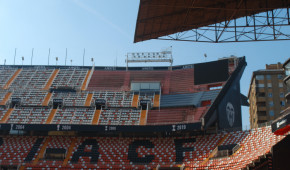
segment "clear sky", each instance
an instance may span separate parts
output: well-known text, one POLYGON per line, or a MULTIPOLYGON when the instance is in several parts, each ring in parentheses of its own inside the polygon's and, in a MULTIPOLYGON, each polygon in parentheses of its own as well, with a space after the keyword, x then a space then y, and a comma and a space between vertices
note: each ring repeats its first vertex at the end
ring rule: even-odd
MULTIPOLYGON (((125 66, 125 56, 127 52, 157 52, 172 45, 173 49, 174 65, 187 64, 216 60, 222 57, 227 57, 231 55, 239 56, 246 56, 248 65, 241 80, 241 92, 247 96, 251 76, 253 71, 265 68, 265 64, 283 62, 290 57, 289 49, 290 47, 290 41, 237 43, 214 44, 206 43, 178 42, 172 41, 151 40, 134 44, 133 41, 136 22, 139 4, 139 0, 24 0, 0 0, 0 64, 2 65, 6 58, 6 64, 13 64, 14 50, 17 47, 16 64, 21 65, 21 57, 24 56, 24 65, 31 65, 31 52, 34 47, 33 65, 48 65, 48 49, 51 48, 50 64, 56 64, 55 57, 59 58, 58 65, 65 65, 65 49, 68 48, 68 57, 67 64, 70 65, 72 59, 72 65, 83 65, 82 58, 84 48, 86 49, 85 58, 85 65, 91 65, 90 57, 95 59, 95 65, 106 66, 125 66), (208 56, 206 60, 204 57, 204 53, 208 56)), ((243 122, 244 126, 249 126, 249 121, 248 108, 243 108, 243 122)))

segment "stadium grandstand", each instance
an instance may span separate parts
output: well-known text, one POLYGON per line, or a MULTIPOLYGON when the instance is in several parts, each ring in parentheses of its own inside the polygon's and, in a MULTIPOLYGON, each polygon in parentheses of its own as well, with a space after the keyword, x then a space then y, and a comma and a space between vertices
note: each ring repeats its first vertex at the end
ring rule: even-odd
POLYGON ((1 123, 0 152, 1 168, 8 169, 45 169, 49 168, 66 169, 193 169, 238 169, 256 166, 271 166, 272 157, 271 148, 285 137, 285 135, 275 135, 269 125, 255 129, 243 131, 241 127, 241 105, 246 102, 240 93, 239 82, 246 64, 245 57, 230 57, 211 62, 167 67, 87 67, 51 66, 0 66, 1 80, 1 100, 0 115, 1 123))
MULTIPOLYGON (((210 62, 164 67, 128 67, 74 66, 0 65, 0 169, 154 169, 158 170, 177 169, 290 169, 287 165, 289 157, 289 109, 284 111, 280 118, 250 130, 242 130, 241 105, 247 106, 247 98, 240 93, 240 80, 247 64, 245 57, 229 57, 210 62)), ((280 35, 273 25, 279 24, 285 26, 275 19, 281 19, 273 11, 280 8, 287 8, 288 15, 286 19, 289 26, 289 2, 284 0, 250 1, 216 0, 212 1, 188 0, 183 1, 173 0, 140 0, 140 4, 135 33, 134 42, 138 42, 153 39, 162 39, 166 36, 196 29, 195 39, 188 40, 181 37, 168 36, 173 40, 190 41, 203 41, 199 38, 206 34, 199 34, 197 29, 207 26, 215 29, 214 39, 206 38, 206 42, 229 42, 250 41, 281 40, 289 39, 288 35, 280 35), (246 27, 253 27, 252 31, 233 31, 228 29, 241 27, 236 25, 232 26, 229 22, 244 17, 254 17, 253 24, 256 20, 255 15, 263 12, 267 23, 253 26, 251 22, 246 19, 246 27), (264 33, 269 39, 259 39, 261 32, 256 34, 256 27, 270 27, 274 33, 264 33), (258 37, 246 39, 238 38, 242 35, 253 32, 258 37), (223 32, 236 34, 230 38, 221 39, 223 32), (273 24, 268 22, 271 17, 273 24), (272 10, 272 15, 267 12, 272 10), (220 24, 224 26, 215 26, 220 24)))

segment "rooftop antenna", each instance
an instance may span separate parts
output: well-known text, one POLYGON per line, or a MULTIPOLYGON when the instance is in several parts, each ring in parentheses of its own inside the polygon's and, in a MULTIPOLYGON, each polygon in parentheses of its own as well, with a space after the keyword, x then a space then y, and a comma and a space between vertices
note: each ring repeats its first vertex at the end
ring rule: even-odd
POLYGON ((84 47, 83 58, 83 67, 84 65, 84 61, 85 53, 85 49, 84 47))
POLYGON ((50 49, 49 47, 48 59, 48 66, 49 64, 50 53, 50 49))
POLYGON ((118 51, 116 51, 116 68, 118 65, 118 51))
POLYGON ((14 66, 15 64, 15 60, 16 56, 17 48, 15 48, 15 52, 14 59, 14 66))
POLYGON ((32 52, 31 61, 31 66, 32 64, 33 56, 34 52, 34 48, 32 48, 32 52))
POLYGON ((65 65, 66 67, 67 55, 67 49, 66 47, 66 52, 65 61, 65 65))

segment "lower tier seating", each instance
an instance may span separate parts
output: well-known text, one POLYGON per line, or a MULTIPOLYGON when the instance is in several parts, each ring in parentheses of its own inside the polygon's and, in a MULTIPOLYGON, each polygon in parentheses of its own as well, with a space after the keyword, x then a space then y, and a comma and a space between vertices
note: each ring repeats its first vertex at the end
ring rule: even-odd
POLYGON ((186 137, 165 137, 167 138, 141 137, 124 138, 118 137, 83 137, 61 136, 49 136, 45 137, 41 136, 36 137, 26 136, 0 136, 0 161, 1 165, 14 165, 19 167, 36 169, 39 168, 72 168, 76 169, 81 168, 85 169, 89 168, 96 169, 152 169, 158 166, 163 167, 175 167, 183 165, 190 169, 210 169, 214 168, 227 169, 239 169, 245 167, 260 156, 269 152, 272 146, 285 137, 283 136, 275 136, 271 131, 271 126, 245 131, 238 132, 186 137), (212 152, 225 137, 226 138, 223 143, 229 144, 234 143, 242 146, 234 154, 229 157, 218 158, 214 159, 208 159, 212 152), (50 149, 54 149, 54 155, 57 155, 59 151, 66 156, 62 158, 48 158, 47 154, 50 149))

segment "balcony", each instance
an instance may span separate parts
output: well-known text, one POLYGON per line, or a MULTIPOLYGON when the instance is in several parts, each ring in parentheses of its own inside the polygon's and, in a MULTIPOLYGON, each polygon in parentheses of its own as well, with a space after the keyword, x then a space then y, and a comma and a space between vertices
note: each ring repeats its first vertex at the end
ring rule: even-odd
POLYGON ((264 97, 257 97, 257 102, 265 102, 266 100, 266 98, 264 97))
POLYGON ((266 106, 257 106, 257 110, 260 111, 266 111, 266 106))
POLYGON ((258 116, 258 120, 266 121, 267 120, 267 116, 258 116))
POLYGON ((257 112, 258 116, 267 116, 267 115, 266 111, 259 111, 257 112))
POLYGON ((265 92, 265 88, 263 87, 256 87, 256 92, 265 92))

